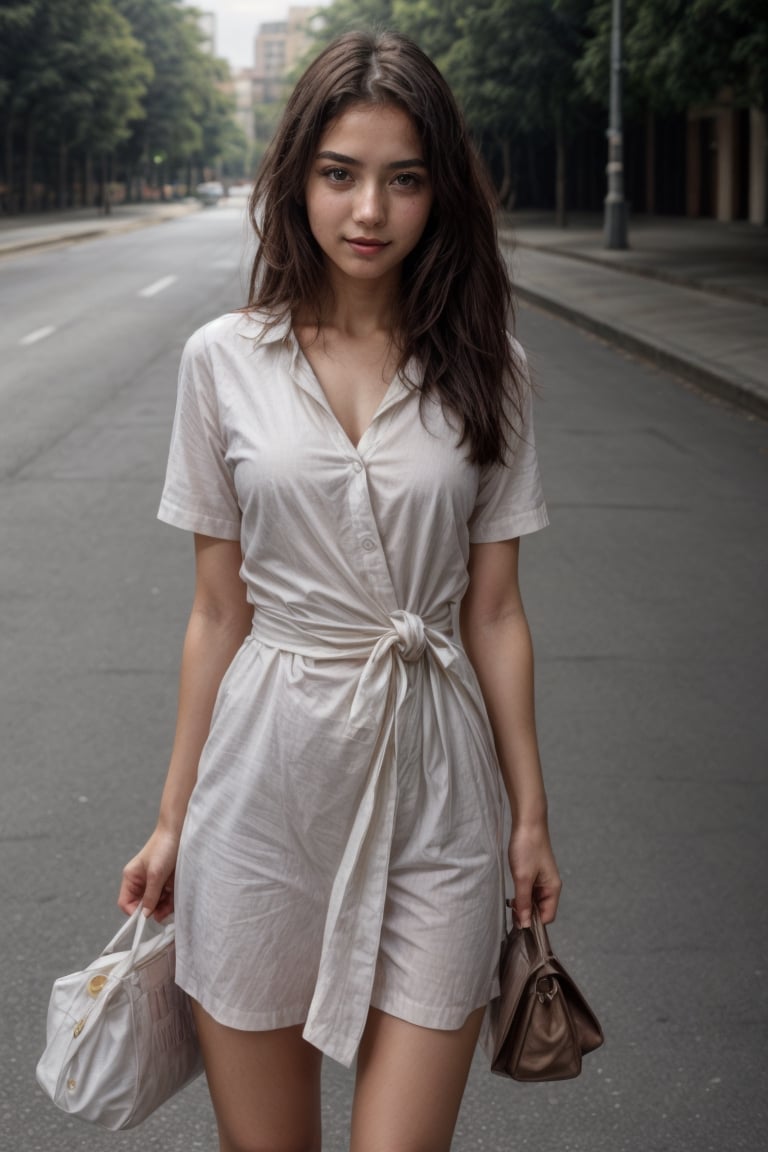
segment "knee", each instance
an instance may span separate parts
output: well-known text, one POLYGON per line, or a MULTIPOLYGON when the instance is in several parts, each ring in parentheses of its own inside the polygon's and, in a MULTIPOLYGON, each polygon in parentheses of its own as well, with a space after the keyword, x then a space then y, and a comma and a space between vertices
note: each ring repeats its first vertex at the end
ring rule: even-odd
POLYGON ((265 1140, 258 1135, 252 1136, 245 1135, 241 1138, 233 1138, 221 1134, 220 1139, 220 1152, 321 1152, 321 1146, 320 1139, 296 1140, 277 1137, 265 1140))

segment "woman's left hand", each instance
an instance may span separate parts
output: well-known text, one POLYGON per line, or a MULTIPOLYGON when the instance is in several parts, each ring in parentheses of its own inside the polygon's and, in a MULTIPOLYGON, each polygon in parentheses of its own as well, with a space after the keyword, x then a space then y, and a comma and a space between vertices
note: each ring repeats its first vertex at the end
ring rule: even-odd
POLYGON ((555 919, 562 883, 554 856, 546 823, 516 827, 513 831, 509 847, 509 859, 515 894, 512 906, 517 923, 522 927, 530 927, 532 904, 536 903, 543 923, 547 924, 555 919))

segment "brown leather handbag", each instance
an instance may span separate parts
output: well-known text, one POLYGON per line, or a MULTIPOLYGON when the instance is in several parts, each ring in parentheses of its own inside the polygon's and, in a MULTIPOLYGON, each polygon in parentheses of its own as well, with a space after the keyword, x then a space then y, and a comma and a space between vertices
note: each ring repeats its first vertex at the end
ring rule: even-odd
POLYGON ((534 905, 531 928, 511 928, 503 944, 500 967, 501 995, 492 1005, 493 1072, 521 1081, 553 1081, 577 1077, 581 1071, 582 1056, 601 1046, 605 1040, 599 1022, 575 984, 553 953, 546 930, 534 905))

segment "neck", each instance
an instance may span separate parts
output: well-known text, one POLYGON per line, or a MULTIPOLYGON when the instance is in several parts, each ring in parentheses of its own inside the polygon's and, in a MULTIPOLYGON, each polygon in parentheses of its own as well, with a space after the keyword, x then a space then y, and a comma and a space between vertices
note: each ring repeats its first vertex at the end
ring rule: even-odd
POLYGON ((377 332, 392 333, 395 321, 399 280, 383 284, 379 281, 371 282, 359 281, 351 282, 345 278, 330 276, 328 290, 321 307, 321 325, 334 328, 352 337, 365 337, 377 332))

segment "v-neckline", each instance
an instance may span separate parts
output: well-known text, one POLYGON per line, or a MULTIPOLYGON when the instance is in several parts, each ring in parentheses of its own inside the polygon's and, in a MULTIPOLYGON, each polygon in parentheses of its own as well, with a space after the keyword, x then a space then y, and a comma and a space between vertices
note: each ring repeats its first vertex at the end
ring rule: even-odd
POLYGON ((349 447, 359 456, 364 442, 369 436, 374 426, 389 406, 394 395, 403 387, 401 372, 395 372, 364 430, 356 443, 350 436, 334 410, 319 378, 294 332, 293 336, 296 343, 297 358, 300 362, 304 374, 312 384, 312 391, 330 416, 337 431, 349 447))

